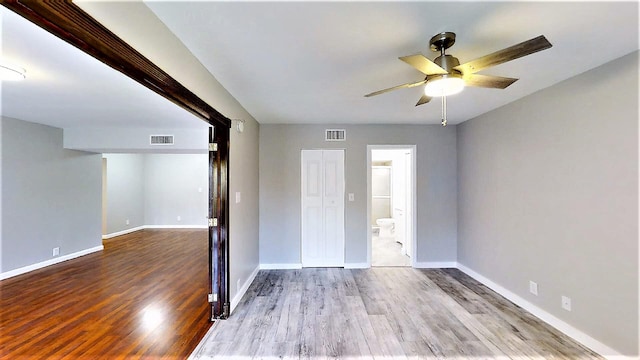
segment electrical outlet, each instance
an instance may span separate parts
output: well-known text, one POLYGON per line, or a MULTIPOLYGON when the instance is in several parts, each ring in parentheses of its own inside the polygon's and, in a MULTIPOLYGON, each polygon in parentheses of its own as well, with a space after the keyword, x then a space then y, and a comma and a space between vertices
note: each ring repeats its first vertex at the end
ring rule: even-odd
POLYGON ((354 193, 349 193, 348 196, 348 201, 353 202, 355 199, 354 193))
POLYGON ((530 281, 529 282, 529 290, 532 294, 537 296, 538 294, 538 285, 536 282, 530 281))
POLYGON ((60 248, 58 247, 54 247, 56 248, 53 248, 52 252, 52 256, 59 256, 59 254, 60 248))
POLYGON ((201 187, 199 187, 198 190, 199 193, 202 193, 203 192, 203 188, 201 187))
POLYGON ((129 219, 126 219, 126 223, 125 221, 126 225, 127 225, 131 224, 130 223, 129 219))
POLYGON ((562 308, 568 311, 571 311, 571 298, 568 297, 563 295, 561 299, 561 304, 562 308))
POLYGON ((240 203, 241 201, 241 192, 236 192, 235 195, 235 201, 236 203, 240 203))
POLYGON ((181 221, 181 216, 178 215, 177 217, 177 221, 181 221))

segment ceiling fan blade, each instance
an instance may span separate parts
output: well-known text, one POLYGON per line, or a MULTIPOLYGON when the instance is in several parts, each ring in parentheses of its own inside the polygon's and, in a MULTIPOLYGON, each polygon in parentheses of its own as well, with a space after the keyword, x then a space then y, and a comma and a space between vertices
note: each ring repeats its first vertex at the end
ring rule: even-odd
POLYGON ((416 104, 415 106, 417 106, 430 102, 432 98, 426 95, 423 95, 416 104))
POLYGON ((484 69, 504 63, 533 53, 553 47, 543 35, 537 37, 498 51, 490 54, 457 66, 453 68, 460 71, 464 74, 474 73, 484 69))
POLYGON ((495 76, 476 74, 470 74, 464 77, 465 85, 467 86, 489 88, 504 89, 519 79, 495 76))
POLYGON ((369 94, 365 95, 365 97, 369 97, 374 96, 385 93, 391 91, 403 88, 410 88, 418 86, 425 84, 428 81, 425 79, 426 80, 419 81, 417 82, 404 84, 385 89, 373 92, 369 94))
POLYGON ((444 69, 427 58, 421 54, 417 54, 408 56, 400 57, 398 58, 426 75, 447 74, 448 72, 444 69))

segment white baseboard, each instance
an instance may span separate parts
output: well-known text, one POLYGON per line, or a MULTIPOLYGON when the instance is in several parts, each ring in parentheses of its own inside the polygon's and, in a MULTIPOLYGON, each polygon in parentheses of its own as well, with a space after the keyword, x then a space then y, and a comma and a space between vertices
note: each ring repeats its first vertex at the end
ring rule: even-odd
POLYGON ((457 268, 468 275, 532 314, 543 321, 580 343, 601 355, 611 359, 621 359, 625 358, 622 354, 586 334, 551 314, 489 279, 462 264, 457 263, 457 268))
POLYGON ((65 255, 41 262, 23 267, 6 272, 0 273, 0 280, 2 280, 19 275, 42 268, 72 259, 95 252, 104 250, 104 246, 100 245, 92 248, 87 249, 70 254, 65 255))
POLYGON ((267 270, 286 269, 302 269, 302 264, 300 263, 277 263, 275 264, 260 264, 260 269, 263 270, 267 270))
POLYGON ((233 299, 231 300, 230 309, 230 313, 232 313, 239 303, 244 295, 247 291, 257 275, 261 267, 258 265, 253 271, 248 278, 237 292, 233 299))
POLYGON ((143 228, 148 229, 206 229, 209 227, 206 225, 144 225, 143 228))
POLYGON ((345 263, 344 266, 345 269, 364 269, 372 267, 367 263, 365 262, 363 263, 345 263))
POLYGON ((108 239, 119 236, 128 234, 137 231, 142 230, 146 227, 142 226, 132 228, 108 234, 102 235, 102 239, 108 239))
POLYGON ((458 264, 456 263, 458 262, 417 262, 414 264, 414 268, 432 269, 435 268, 456 268, 458 264))
POLYGON ((124 230, 108 234, 103 235, 101 239, 108 239, 119 236, 128 234, 137 231, 147 229, 205 229, 208 227, 205 225, 143 225, 140 226, 124 230))

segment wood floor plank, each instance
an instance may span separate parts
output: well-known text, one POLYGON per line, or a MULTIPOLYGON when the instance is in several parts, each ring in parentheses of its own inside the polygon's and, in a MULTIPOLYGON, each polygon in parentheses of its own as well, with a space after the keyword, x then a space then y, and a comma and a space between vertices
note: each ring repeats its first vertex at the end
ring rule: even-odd
POLYGON ((457 359, 509 359, 513 358, 602 359, 600 357, 462 273, 450 270, 420 270, 408 268, 338 269, 315 268, 298 270, 269 270, 261 271, 234 313, 213 331, 219 334, 210 338, 227 340, 218 346, 204 345, 196 355, 206 358, 269 359, 283 358, 298 359, 457 359), (227 337, 223 335, 227 328, 236 335, 227 337))
POLYGON ((170 359, 184 359, 193 351, 211 325, 208 319, 209 307, 205 297, 208 292, 208 243, 206 230, 144 230, 104 241, 105 250, 0 281, 0 359, 135 359, 139 358, 170 359))

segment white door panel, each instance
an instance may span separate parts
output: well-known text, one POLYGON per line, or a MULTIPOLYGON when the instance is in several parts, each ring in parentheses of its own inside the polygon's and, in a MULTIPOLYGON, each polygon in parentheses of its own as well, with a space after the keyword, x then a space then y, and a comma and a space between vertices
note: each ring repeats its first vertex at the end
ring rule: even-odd
POLYGON ((302 150, 302 266, 307 267, 333 267, 344 266, 344 150, 302 150))

